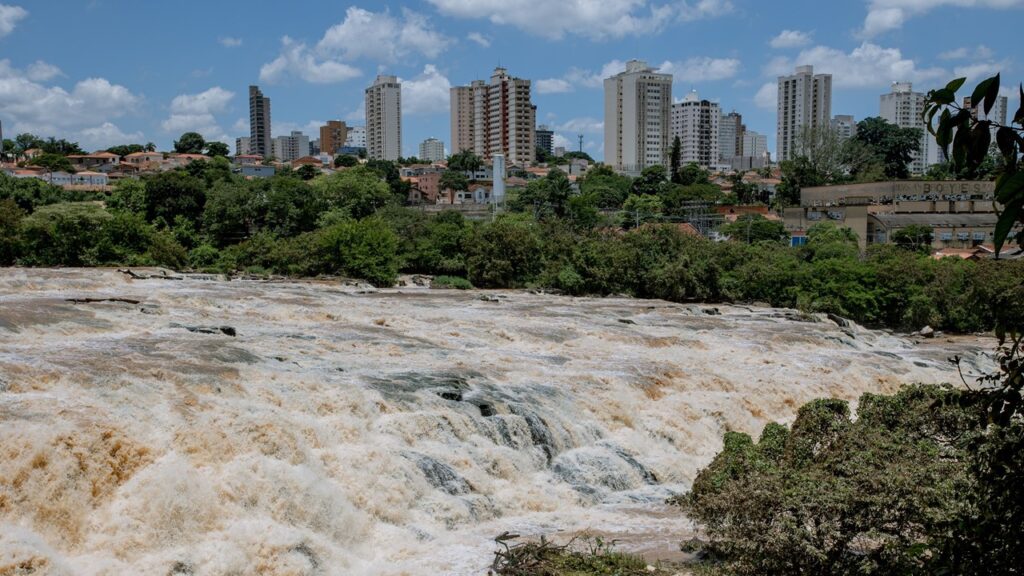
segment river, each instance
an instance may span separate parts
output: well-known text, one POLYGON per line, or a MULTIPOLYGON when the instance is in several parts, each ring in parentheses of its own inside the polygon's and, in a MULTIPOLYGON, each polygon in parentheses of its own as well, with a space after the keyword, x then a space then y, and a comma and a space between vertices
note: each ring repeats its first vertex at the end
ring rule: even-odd
POLYGON ((592 531, 623 540, 625 548, 665 555, 692 529, 687 519, 662 504, 667 496, 684 490, 720 447, 724 430, 757 433, 768 420, 791 420, 801 403, 827 395, 855 400, 863 391, 890 392, 903 383, 957 381, 948 356, 965 355, 968 371, 987 366, 988 340, 942 337, 924 342, 773 308, 678 304, 625 298, 572 298, 522 292, 439 291, 416 287, 381 290, 338 282, 228 281, 200 276, 141 279, 111 269, 0 270, 0 573, 208 575, 419 574, 484 575, 494 549, 493 537, 507 530, 527 535, 592 531))

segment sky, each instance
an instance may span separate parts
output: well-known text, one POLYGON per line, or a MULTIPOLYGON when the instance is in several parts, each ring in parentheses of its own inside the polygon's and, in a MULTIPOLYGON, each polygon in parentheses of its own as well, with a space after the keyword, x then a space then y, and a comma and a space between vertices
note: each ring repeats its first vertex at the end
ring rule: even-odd
POLYGON ((277 1, 0 0, 0 119, 6 139, 23 132, 74 140, 90 151, 124 143, 153 143, 166 150, 180 134, 190 130, 233 145, 235 137, 249 135, 247 86, 257 83, 272 102, 272 132, 278 136, 297 129, 317 138, 319 125, 331 118, 362 126, 364 91, 379 73, 399 76, 403 84, 403 155, 416 155, 420 141, 433 136, 449 144, 449 87, 488 78, 498 64, 515 76, 532 80, 538 121, 556 129, 556 144, 575 150, 582 133, 586 153, 603 158, 603 79, 622 70, 626 60, 639 59, 674 76, 674 98, 681 99, 691 90, 743 115, 747 128, 769 136, 769 150, 775 150, 776 78, 805 63, 833 76, 833 114, 852 114, 858 119, 878 115, 879 97, 893 81, 912 81, 923 92, 965 75, 969 84, 1001 70, 1011 113, 1017 108, 1016 84, 1024 78, 1015 40, 1024 19, 1024 0, 432 0, 342 2, 309 0, 297 4, 277 1))

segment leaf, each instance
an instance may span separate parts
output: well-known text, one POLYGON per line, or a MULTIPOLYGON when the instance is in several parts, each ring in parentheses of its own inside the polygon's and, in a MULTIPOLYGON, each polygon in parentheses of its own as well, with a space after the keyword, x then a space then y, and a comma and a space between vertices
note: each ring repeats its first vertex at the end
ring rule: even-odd
POLYGON ((1024 188, 1024 172, 1017 172, 1012 175, 1003 175, 997 180, 995 188, 995 195, 998 202, 1005 205, 1010 203, 1015 194, 1020 193, 1024 188))
POLYGON ((985 95, 984 108, 986 116, 989 114, 998 96, 1000 84, 1000 74, 998 74, 992 79, 993 81, 988 88, 985 95))
POLYGON ((953 149, 952 153, 954 165, 959 169, 965 166, 970 145, 969 141, 971 132, 961 125, 953 138, 953 149))
POLYGON ((988 91, 990 85, 995 81, 996 77, 991 77, 979 83, 975 89, 971 96, 971 107, 978 108, 980 103, 983 101, 988 91))
POLYGON ((939 105, 947 105, 953 103, 955 99, 955 93, 947 89, 940 89, 931 92, 929 100, 939 105))
POLYGON ((1016 112, 1012 121, 1013 122, 1019 124, 1024 124, 1024 83, 1019 85, 1020 106, 1016 112))
POLYGON ((1016 222, 1018 214, 1020 214, 1022 200, 1019 200, 1006 206, 999 218, 994 234, 994 241, 995 251, 997 258, 1006 239, 1016 222))
POLYGON ((980 165, 987 155, 991 141, 990 121, 983 121, 976 124, 972 131, 969 154, 969 160, 972 167, 980 165))
POLYGON ((1016 157, 1016 142, 1015 133, 1012 128, 1004 126, 998 129, 996 135, 996 141, 1000 151, 1008 164, 1015 163, 1016 157))
POLYGON ((966 80, 966 77, 960 77, 962 78, 955 79, 948 83, 944 90, 950 90, 950 92, 954 93, 962 87, 966 80))

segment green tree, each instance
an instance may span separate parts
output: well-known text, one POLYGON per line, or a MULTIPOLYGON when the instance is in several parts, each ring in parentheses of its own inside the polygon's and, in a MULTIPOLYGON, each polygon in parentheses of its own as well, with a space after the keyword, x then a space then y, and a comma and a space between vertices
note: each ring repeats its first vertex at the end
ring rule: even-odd
POLYGON ((145 151, 145 147, 138 144, 129 144, 127 145, 119 145, 110 147, 106 151, 119 156, 123 157, 133 153, 136 153, 145 151))
POLYGON ((785 241, 789 236, 782 222, 769 220, 759 214, 741 215, 733 222, 722 225, 719 230, 733 239, 752 244, 762 242, 773 242, 777 243, 785 241))
POLYGON ((228 145, 222 142, 216 141, 210 141, 212 142, 207 142, 205 147, 206 155, 212 157, 225 157, 230 156, 230 149, 228 145))
POLYGON ((879 117, 871 117, 858 122, 857 129, 854 139, 867 145, 875 154, 883 164, 886 177, 896 179, 906 179, 909 175, 909 165, 913 160, 914 155, 920 152, 920 147, 922 136, 922 130, 914 128, 902 128, 879 117))
POLYGON ((76 142, 70 142, 64 139, 57 139, 51 136, 39 146, 45 154, 61 155, 63 156, 84 154, 85 153, 76 142))
POLYGON ((325 210, 344 210, 354 218, 360 219, 373 214, 376 210, 394 202, 392 193, 386 182, 382 180, 379 172, 368 166, 363 165, 312 180, 309 184, 314 194, 325 210))
POLYGON ((335 168, 347 167, 353 167, 359 164, 359 161, 357 157, 349 154, 343 154, 335 157, 333 164, 335 168))
POLYGON ((468 172, 474 172, 482 168, 484 164, 482 159, 469 150, 465 150, 452 154, 448 159, 448 169, 452 170, 468 172))
POLYGON ((312 165, 304 164, 294 171, 299 178, 299 179, 305 181, 309 181, 316 177, 320 174, 320 170, 312 165))
POLYGON ((682 184, 682 175, 680 174, 681 166, 681 141, 678 135, 673 140, 670 152, 670 168, 669 172, 670 182, 677 184, 682 184))
POLYGON ((542 242, 539 225, 530 215, 518 214, 506 214, 499 216, 494 222, 479 227, 470 243, 467 265, 469 278, 473 285, 485 288, 512 288, 525 286, 534 280, 543 268, 543 261, 539 256, 542 252, 542 242))
POLYGON ((30 133, 17 134, 14 141, 16 145, 16 151, 20 154, 31 149, 41 148, 44 142, 42 139, 30 133))
POLYGON ((206 193, 206 187, 202 180, 181 171, 170 171, 149 176, 144 179, 146 198, 146 215, 149 220, 153 221, 159 218, 168 223, 172 223, 177 216, 182 216, 189 220, 195 221, 200 217, 205 203, 206 193))
POLYGON ((663 204, 662 199, 658 196, 650 194, 641 195, 631 194, 622 205, 621 221, 624 228, 637 227, 648 222, 655 222, 661 220, 663 211, 663 204))
POLYGON ((396 235, 385 221, 379 218, 368 218, 363 220, 342 222, 325 229, 322 234, 322 241, 329 255, 328 260, 337 271, 366 280, 377 286, 392 286, 397 278, 399 264, 397 252, 399 243, 396 235))
POLYGON ((665 168, 660 165, 655 165, 643 169, 640 176, 633 180, 630 192, 635 195, 657 195, 661 193, 665 184, 669 181, 665 168))
POLYGON ((0 199, 0 266, 11 266, 19 256, 21 251, 20 225, 22 220, 25 216, 25 212, 10 198, 0 199))
POLYGON ((181 154, 202 154, 206 146, 206 142, 201 134, 194 132, 185 132, 179 139, 174 142, 174 151, 181 154))
POLYGON ((60 154, 48 153, 44 153, 30 160, 29 165, 40 167, 50 172, 64 171, 62 172, 74 173, 75 171, 73 166, 66 156, 60 154))
POLYGON ((896 231, 892 234, 891 241, 900 247, 916 251, 930 252, 934 236, 933 228, 929 226, 919 225, 910 225, 896 231))

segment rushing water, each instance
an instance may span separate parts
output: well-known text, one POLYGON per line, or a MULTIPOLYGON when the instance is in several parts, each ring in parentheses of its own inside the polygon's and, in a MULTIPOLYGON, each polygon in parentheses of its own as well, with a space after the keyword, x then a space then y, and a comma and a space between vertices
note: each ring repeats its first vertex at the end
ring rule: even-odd
POLYGON ((247 574, 482 574, 490 559, 494 536, 508 530, 529 534, 594 530, 607 535, 639 535, 649 548, 668 547, 690 528, 684 517, 661 506, 666 496, 684 489, 717 450, 727 428, 757 433, 768 419, 790 420, 801 403, 822 395, 855 398, 864 391, 893 391, 901 382, 954 380, 947 357, 956 352, 979 364, 986 342, 968 339, 915 344, 904 338, 824 321, 806 322, 790 310, 700 306, 627 299, 577 299, 535 294, 434 291, 416 288, 378 291, 330 283, 226 281, 199 278, 139 280, 111 270, 34 270, 0 269, 0 573, 210 575, 247 574), (135 301, 71 302, 112 298, 135 301))

